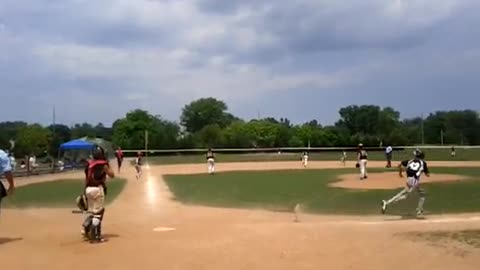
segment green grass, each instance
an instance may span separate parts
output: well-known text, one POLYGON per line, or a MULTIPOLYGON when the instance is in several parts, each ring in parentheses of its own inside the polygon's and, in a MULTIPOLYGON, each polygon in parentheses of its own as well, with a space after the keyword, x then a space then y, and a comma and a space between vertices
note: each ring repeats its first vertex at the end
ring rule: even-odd
MULTIPOLYGON (((69 207, 76 208, 75 199, 82 191, 84 187, 84 180, 76 179, 67 179, 63 180, 60 180, 48 182, 36 183, 18 187, 15 191, 14 195, 5 199, 2 203, 2 207, 11 208, 42 207, 57 208, 69 207)), ((106 197, 106 204, 111 203, 122 191, 126 183, 126 179, 116 179, 108 181, 108 194, 106 197)))
MULTIPOLYGON (((334 170, 296 170, 274 171, 236 172, 221 173, 212 176, 203 174, 195 175, 170 175, 165 177, 167 184, 177 200, 186 204, 195 204, 220 207, 247 208, 258 208, 287 211, 292 210, 295 204, 300 203, 307 212, 333 214, 379 214, 380 201, 391 197, 401 189, 391 190, 353 190, 329 187, 328 182, 337 181, 339 174, 358 172, 351 169, 334 170)), ((480 197, 477 192, 480 188, 480 168, 435 168, 432 173, 448 173, 466 175, 470 180, 452 183, 427 183, 423 185, 428 195, 425 207, 426 211, 438 214, 444 213, 473 212, 480 211, 480 197)), ((413 213, 416 207, 418 197, 412 194, 410 198, 390 207, 389 214, 407 216, 413 213)))
MULTIPOLYGON (((218 162, 238 162, 261 161, 299 161, 302 153, 298 153, 284 153, 280 154, 274 153, 242 154, 225 154, 219 153, 215 155, 218 162)), ((456 160, 459 161, 476 161, 480 160, 480 149, 456 149, 456 155, 455 159, 450 156, 450 149, 433 149, 421 148, 426 154, 427 160, 434 161, 456 160)), ((176 164, 205 163, 205 157, 200 154, 179 154, 177 155, 153 156, 148 156, 148 162, 151 164, 176 164)), ((310 153, 309 158, 311 161, 336 160, 340 160, 341 152, 314 152, 310 153)), ((413 148, 402 151, 396 151, 393 156, 394 160, 400 160, 412 157, 413 148)), ((384 152, 369 152, 369 160, 385 160, 384 152)), ((355 160, 356 156, 354 152, 347 152, 347 160, 355 160)))

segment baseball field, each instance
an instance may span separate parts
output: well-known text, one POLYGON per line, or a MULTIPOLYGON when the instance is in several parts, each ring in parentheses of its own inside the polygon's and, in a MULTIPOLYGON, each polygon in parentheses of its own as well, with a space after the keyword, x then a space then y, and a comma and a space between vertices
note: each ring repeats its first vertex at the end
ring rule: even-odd
POLYGON ((353 160, 343 164, 338 161, 338 154, 324 158, 313 156, 307 168, 303 167, 297 154, 281 160, 266 155, 254 160, 240 156, 219 156, 215 175, 208 175, 201 155, 181 160, 179 156, 169 160, 164 157, 149 157, 142 179, 136 180, 133 167, 127 167, 109 183, 108 203, 104 223, 104 232, 108 242, 95 245, 82 241, 80 232, 83 215, 72 214, 74 198, 81 189, 81 172, 76 172, 18 178, 16 194, 4 202, 0 222, 0 255, 4 269, 215 269, 439 269, 477 269, 480 258, 480 162, 475 154, 462 155, 459 149, 454 161, 447 151, 438 155, 429 151, 431 177, 422 179, 427 195, 425 218, 418 219, 413 216, 417 201, 415 196, 392 206, 385 216, 380 214, 380 200, 390 198, 404 186, 405 179, 401 179, 395 169, 386 169, 380 155, 369 162, 369 178, 361 182, 353 160))
MULTIPOLYGON (((216 158, 218 162, 253 162, 260 161, 264 162, 279 161, 298 161, 301 157, 302 152, 282 152, 278 153, 245 153, 241 154, 221 153, 216 153, 216 158)), ((428 148, 423 147, 422 149, 427 155, 427 159, 431 161, 447 161, 451 160, 462 161, 480 161, 480 148, 462 148, 456 149, 456 157, 452 159, 450 150, 445 148, 428 148)), ((202 153, 198 154, 191 153, 175 154, 164 154, 160 155, 156 153, 152 156, 148 157, 150 164, 158 165, 173 164, 190 164, 205 163, 205 158, 202 153)), ((309 153, 310 160, 317 161, 325 161, 340 160, 342 153, 341 149, 338 151, 322 151, 309 153)), ((398 160, 409 159, 414 149, 406 149, 394 151, 393 158, 398 160)), ((369 160, 378 161, 386 160, 383 151, 369 151, 369 160)), ((356 152, 347 152, 347 160, 352 161, 356 160, 356 152)))

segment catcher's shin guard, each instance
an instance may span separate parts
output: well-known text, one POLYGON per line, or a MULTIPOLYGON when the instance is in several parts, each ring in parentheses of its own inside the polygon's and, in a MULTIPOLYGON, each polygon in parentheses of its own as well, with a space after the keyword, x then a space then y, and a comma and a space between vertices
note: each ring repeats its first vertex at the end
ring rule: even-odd
POLYGON ((85 220, 82 225, 85 231, 86 232, 90 231, 91 225, 92 227, 93 215, 89 215, 85 220))
POLYGON ((103 218, 103 214, 104 216, 105 209, 103 209, 97 213, 93 214, 92 222, 92 226, 91 233, 92 237, 91 240, 97 241, 101 241, 103 240, 102 236, 101 225, 103 218))

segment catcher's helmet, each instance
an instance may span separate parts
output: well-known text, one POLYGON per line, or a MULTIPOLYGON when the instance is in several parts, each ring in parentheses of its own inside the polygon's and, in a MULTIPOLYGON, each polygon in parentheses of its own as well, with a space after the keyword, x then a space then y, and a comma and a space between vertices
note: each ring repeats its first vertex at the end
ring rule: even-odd
POLYGON ((88 211, 88 202, 86 196, 83 194, 76 198, 76 203, 79 209, 83 211, 88 211))
POLYGON ((98 160, 106 160, 105 153, 104 149, 100 146, 96 145, 94 148, 92 153, 93 159, 98 160))

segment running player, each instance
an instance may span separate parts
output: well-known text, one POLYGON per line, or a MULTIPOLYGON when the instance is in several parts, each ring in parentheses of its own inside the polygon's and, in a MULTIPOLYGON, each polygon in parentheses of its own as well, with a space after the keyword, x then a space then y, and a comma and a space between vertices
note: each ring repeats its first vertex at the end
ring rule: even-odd
POLYGON ((136 178, 139 179, 142 175, 143 156, 143 154, 142 152, 138 152, 135 160, 136 178))
POLYGON ((403 179, 403 168, 406 168, 407 178, 406 187, 396 195, 390 199, 382 201, 382 212, 384 215, 387 209, 388 205, 392 204, 407 198, 410 193, 414 191, 418 192, 419 196, 420 196, 417 209, 416 210, 417 217, 423 216, 423 208, 425 201, 425 191, 419 187, 421 175, 425 173, 425 176, 429 177, 429 170, 427 164, 424 160, 424 155, 418 148, 414 152, 414 158, 410 160, 406 160, 401 162, 398 167, 399 169, 399 174, 403 179))

